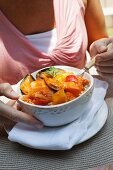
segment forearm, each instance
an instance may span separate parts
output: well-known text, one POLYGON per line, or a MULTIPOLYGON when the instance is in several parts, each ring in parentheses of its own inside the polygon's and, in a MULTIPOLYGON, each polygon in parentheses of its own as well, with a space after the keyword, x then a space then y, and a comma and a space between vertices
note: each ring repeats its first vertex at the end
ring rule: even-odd
POLYGON ((86 26, 88 37, 88 48, 89 50, 89 46, 95 41, 102 38, 108 37, 107 31, 106 29, 105 20, 102 9, 101 5, 99 0, 94 0, 96 1, 90 0, 88 0, 87 7, 86 6, 85 20, 86 26))

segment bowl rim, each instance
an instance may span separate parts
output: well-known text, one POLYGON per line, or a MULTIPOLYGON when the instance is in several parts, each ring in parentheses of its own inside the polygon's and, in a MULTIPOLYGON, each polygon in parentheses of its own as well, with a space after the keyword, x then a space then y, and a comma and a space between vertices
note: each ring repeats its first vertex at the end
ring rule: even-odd
MULTIPOLYGON (((55 108, 67 105, 75 101, 77 101, 85 94, 93 87, 94 83, 94 79, 92 75, 86 72, 84 73, 87 74, 89 76, 90 80, 90 85, 89 86, 81 95, 74 99, 67 102, 55 105, 49 105, 51 106, 47 105, 43 106, 44 105, 37 105, 25 102, 19 98, 18 101, 20 103, 26 104, 26 105, 30 106, 44 109, 55 108)), ((79 71, 79 70, 83 70, 81 69, 69 66, 57 65, 59 66, 53 66, 57 68, 64 67, 65 70, 65 67, 70 68, 75 69, 79 71)), ((30 73, 31 75, 35 73, 39 73, 38 72, 51 67, 51 66, 47 67, 46 67, 38 70, 34 72, 30 73)), ((17 89, 19 88, 20 84, 23 80, 24 78, 18 82, 17 85, 18 86, 17 89)))

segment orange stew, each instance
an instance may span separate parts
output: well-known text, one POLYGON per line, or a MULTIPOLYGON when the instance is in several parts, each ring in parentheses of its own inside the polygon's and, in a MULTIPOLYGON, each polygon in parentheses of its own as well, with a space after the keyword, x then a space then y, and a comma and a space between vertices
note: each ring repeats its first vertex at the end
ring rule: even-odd
POLYGON ((36 79, 34 79, 31 75, 27 75, 20 85, 20 89, 24 95, 21 98, 23 101, 34 104, 39 105, 54 105, 64 103, 74 99, 81 95, 85 90, 88 86, 90 82, 86 79, 82 77, 78 76, 71 72, 67 72, 63 70, 53 67, 47 70, 43 71, 42 71, 38 73, 36 79))

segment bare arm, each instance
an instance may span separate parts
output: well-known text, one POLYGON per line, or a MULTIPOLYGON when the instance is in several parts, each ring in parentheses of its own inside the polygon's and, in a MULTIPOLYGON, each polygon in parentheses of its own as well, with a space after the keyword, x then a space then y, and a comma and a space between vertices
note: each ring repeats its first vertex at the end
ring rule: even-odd
POLYGON ((87 4, 86 8, 85 19, 86 27, 88 35, 88 48, 91 44, 91 43, 101 38, 109 37, 108 36, 106 30, 105 21, 101 5, 99 0, 87 0, 87 4))

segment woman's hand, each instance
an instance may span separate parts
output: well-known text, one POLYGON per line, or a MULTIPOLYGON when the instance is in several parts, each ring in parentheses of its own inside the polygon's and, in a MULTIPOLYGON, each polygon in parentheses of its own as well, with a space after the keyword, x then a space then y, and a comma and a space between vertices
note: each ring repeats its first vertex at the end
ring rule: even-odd
POLYGON ((7 122, 9 120, 16 122, 21 122, 33 125, 39 128, 43 127, 43 125, 40 121, 36 119, 32 116, 28 114, 21 111, 17 110, 14 108, 12 107, 15 106, 16 101, 19 97, 19 95, 15 92, 13 90, 10 85, 11 84, 5 83, 1 84, 0 85, 0 95, 3 96, 3 95, 11 99, 12 99, 14 100, 10 100, 7 104, 5 104, 2 102, 0 102, 0 119, 1 119, 4 121, 2 122, 3 124, 5 120, 7 122))
POLYGON ((104 38, 99 40, 98 40, 91 44, 90 49, 90 53, 91 57, 96 57, 95 64, 95 66, 100 75, 108 77, 113 77, 113 38, 104 38))

